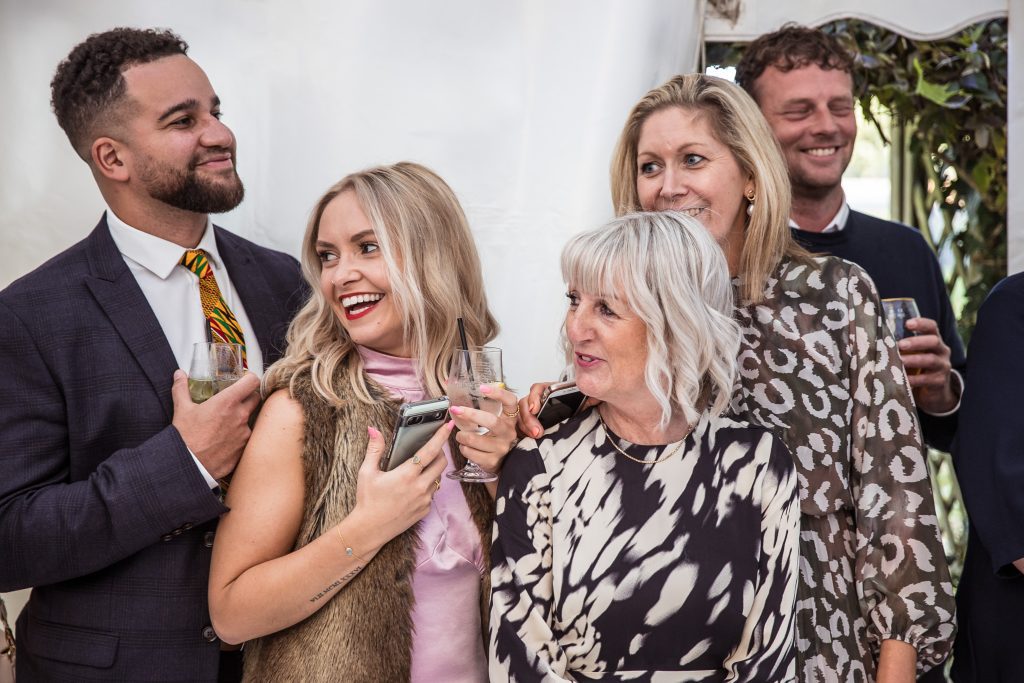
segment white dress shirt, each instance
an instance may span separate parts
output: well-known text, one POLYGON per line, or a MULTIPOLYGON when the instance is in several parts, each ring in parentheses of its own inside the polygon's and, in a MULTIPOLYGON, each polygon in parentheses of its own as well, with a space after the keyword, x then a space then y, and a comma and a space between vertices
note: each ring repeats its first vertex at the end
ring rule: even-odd
MULTIPOLYGON (((822 233, 830 233, 842 231, 846 226, 850 213, 850 209, 848 204, 844 199, 838 212, 827 224, 825 228, 820 231, 822 233)), ((803 230, 791 217, 789 220, 789 227, 794 229, 803 230)))
MULTIPOLYGON (((198 277, 179 263, 186 249, 176 244, 127 225, 108 208, 106 213, 108 226, 112 238, 152 309, 177 361, 178 367, 188 373, 194 344, 208 340, 208 325, 202 309, 198 277)), ((203 236, 196 248, 205 251, 224 301, 236 318, 244 335, 248 365, 251 371, 262 377, 263 371, 262 353, 250 321, 220 256, 209 217, 203 236)), ((213 488, 219 485, 193 454, 193 458, 207 482, 213 488)))

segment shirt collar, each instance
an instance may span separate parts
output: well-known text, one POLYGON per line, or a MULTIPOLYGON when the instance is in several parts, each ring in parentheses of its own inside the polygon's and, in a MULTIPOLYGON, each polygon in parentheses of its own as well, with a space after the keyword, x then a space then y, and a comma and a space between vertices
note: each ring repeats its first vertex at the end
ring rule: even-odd
MULTIPOLYGON (((161 279, 167 279, 178 264, 186 250, 179 245, 154 235, 142 231, 129 225, 116 216, 108 206, 106 213, 108 227, 112 238, 119 251, 124 257, 132 260, 161 279)), ((204 250, 215 269, 220 267, 221 261, 210 219, 207 216, 207 223, 202 237, 196 248, 204 250)))
MULTIPOLYGON (((844 199, 840 208, 836 215, 829 221, 824 229, 819 232, 823 233, 832 233, 839 232, 845 229, 850 213, 850 209, 848 203, 844 199)), ((789 220, 789 227, 801 230, 803 230, 791 217, 789 220)))

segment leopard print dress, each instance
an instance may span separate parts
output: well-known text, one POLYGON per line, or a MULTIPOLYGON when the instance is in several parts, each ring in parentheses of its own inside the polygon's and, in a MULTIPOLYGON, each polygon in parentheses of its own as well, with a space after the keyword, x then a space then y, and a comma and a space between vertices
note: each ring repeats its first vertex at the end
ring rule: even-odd
POLYGON ((885 328, 875 287, 863 269, 835 257, 816 257, 806 264, 785 260, 766 285, 764 302, 737 309, 744 338, 739 359, 741 376, 732 406, 738 416, 774 430, 792 450, 797 470, 801 511, 800 572, 797 612, 797 667, 802 682, 873 682, 881 640, 898 639, 917 648, 919 672, 940 663, 949 653, 955 632, 953 592, 938 531, 928 470, 910 390, 894 341, 885 328))

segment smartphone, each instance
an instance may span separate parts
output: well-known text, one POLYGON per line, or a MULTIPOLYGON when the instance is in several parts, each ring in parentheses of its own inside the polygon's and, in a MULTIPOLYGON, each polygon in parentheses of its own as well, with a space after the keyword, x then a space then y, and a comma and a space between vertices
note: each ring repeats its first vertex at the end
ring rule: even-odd
POLYGON ((545 429, 576 415, 586 398, 573 381, 568 381, 551 384, 542 395, 542 405, 537 415, 537 419, 545 429))
POLYGON ((438 398, 403 404, 400 408, 395 430, 388 453, 380 462, 380 470, 391 471, 413 457, 429 440, 447 419, 450 400, 446 395, 438 398))

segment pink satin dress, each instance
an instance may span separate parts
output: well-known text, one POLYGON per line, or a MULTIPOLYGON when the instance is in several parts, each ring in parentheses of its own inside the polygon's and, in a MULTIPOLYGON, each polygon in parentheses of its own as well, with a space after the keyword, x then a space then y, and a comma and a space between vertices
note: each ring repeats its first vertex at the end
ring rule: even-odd
MULTIPOLYGON (((458 482, 442 476, 440 489, 434 497, 431 510, 421 523, 415 569, 412 581, 415 599, 413 616, 412 683, 479 683, 487 681, 487 660, 482 640, 480 613, 480 591, 484 565, 480 537, 458 482)), ((396 398, 406 402, 422 400, 428 397, 418 377, 412 360, 387 355, 358 346, 367 374, 396 398)), ((443 450, 447 459, 446 473, 453 468, 447 444, 443 450)))

